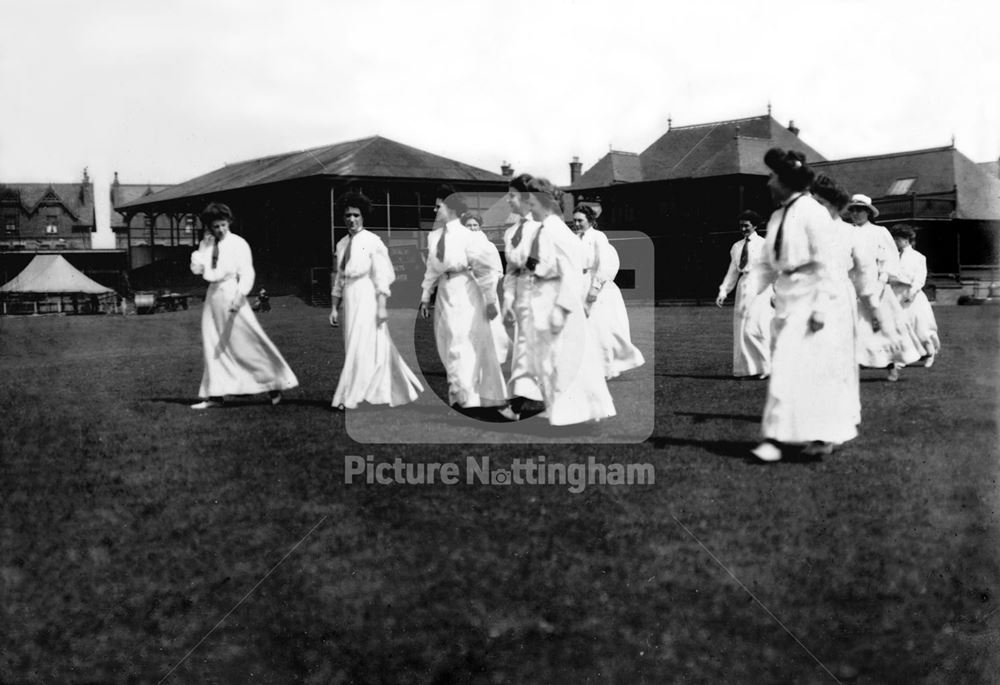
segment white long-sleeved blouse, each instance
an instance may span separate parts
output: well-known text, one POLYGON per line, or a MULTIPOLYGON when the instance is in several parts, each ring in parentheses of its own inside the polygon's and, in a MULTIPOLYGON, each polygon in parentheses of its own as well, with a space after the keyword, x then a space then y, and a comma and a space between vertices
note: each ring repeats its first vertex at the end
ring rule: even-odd
POLYGON ((229 232, 218 244, 219 252, 216 267, 212 267, 212 256, 215 239, 210 234, 202 239, 197 250, 192 253, 191 262, 191 269, 193 273, 201 275, 204 280, 213 283, 237 279, 239 292, 246 296, 251 292, 255 279, 255 271, 253 266, 252 253, 248 243, 239 235, 229 232))
POLYGON ((344 287, 347 282, 364 277, 370 278, 375 286, 376 293, 387 297, 391 295, 390 286, 395 280, 395 272, 385 245, 380 238, 367 230, 361 229, 356 234, 344 236, 336 245, 335 255, 337 270, 331 294, 337 298, 342 297, 344 287), (340 267, 344 253, 347 248, 349 241, 353 241, 350 258, 342 270, 340 267))
POLYGON ((434 229, 428 236, 428 254, 422 288, 422 302, 429 303, 432 289, 439 279, 445 274, 468 271, 477 283, 486 304, 495 304, 497 299, 496 290, 498 271, 494 255, 498 258, 496 251, 488 242, 483 235, 478 235, 467 228, 457 219, 448 222, 445 226, 434 229), (446 236, 443 259, 437 259, 437 248, 442 235, 446 236))
POLYGON ((768 280, 772 281, 783 275, 793 278, 798 274, 811 274, 813 284, 812 302, 814 310, 825 310, 836 294, 837 270, 844 266, 840 242, 836 236, 836 230, 829 212, 809 194, 795 193, 770 216, 765 243, 766 261, 762 268, 770 272, 768 280), (777 237, 781 225, 782 243, 780 256, 775 255, 775 245, 777 237))
POLYGON ((726 274, 719 288, 719 295, 724 296, 729 294, 737 284, 740 276, 762 268, 766 262, 765 247, 765 239, 755 232, 748 237, 735 242, 730 248, 730 263, 726 274), (748 257, 747 264, 740 270, 739 264, 745 242, 748 243, 748 257))
POLYGON ((581 232, 580 237, 583 260, 584 286, 590 295, 596 296, 608 281, 613 281, 620 267, 620 259, 617 252, 603 232, 595 228, 591 227, 581 232))
POLYGON ((926 283, 927 273, 926 256, 907 245, 899 255, 899 264, 896 274, 891 278, 894 282, 909 286, 906 299, 910 300, 922 290, 926 283))

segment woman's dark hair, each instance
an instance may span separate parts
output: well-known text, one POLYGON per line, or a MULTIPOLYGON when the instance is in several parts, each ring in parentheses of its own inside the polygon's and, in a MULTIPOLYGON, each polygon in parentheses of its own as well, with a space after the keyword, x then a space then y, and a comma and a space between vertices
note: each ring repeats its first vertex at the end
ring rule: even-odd
POLYGON ((371 201, 362 193, 358 191, 350 191, 339 198, 339 202, 341 209, 341 213, 345 212, 350 207, 357 208, 361 213, 363 221, 367 221, 369 215, 371 210, 371 201))
POLYGON ((529 186, 534 179, 532 175, 526 173, 522 173, 510 180, 509 187, 521 193, 525 193, 530 192, 529 186))
POLYGON ((483 219, 481 215, 475 212, 471 211, 466 211, 461 215, 460 220, 464 226, 470 220, 475 220, 481 228, 483 225, 483 219))
POLYGON ((749 221, 755 228, 761 224, 762 220, 759 214, 752 210, 744 210, 738 215, 737 222, 749 221))
POLYGON ((902 238, 906 239, 911 243, 915 242, 916 232, 909 224, 898 224, 892 228, 890 232, 893 238, 902 238))
POLYGON ((218 220, 225 220, 232 222, 234 217, 232 212, 229 207, 225 204, 217 202, 210 202, 202 212, 200 217, 203 225, 206 228, 210 227, 211 223, 218 220))
POLYGON ((809 187, 813 180, 814 173, 806 163, 804 154, 795 150, 786 151, 780 148, 770 148, 764 156, 764 162, 778 177, 779 181, 794 192, 803 191, 809 187))
POLYGON ((548 180, 540 177, 533 177, 527 185, 529 193, 533 194, 547 209, 558 212, 561 208, 562 191, 548 180))
POLYGON ((451 211, 460 216, 468 210, 468 205, 463 196, 455 191, 452 185, 444 184, 437 187, 435 195, 436 198, 441 200, 451 211))
POLYGON ((811 187, 812 194, 830 203, 837 211, 841 211, 846 207, 850 200, 850 196, 845 189, 841 186, 832 178, 824 174, 820 174, 815 179, 811 187))
POLYGON ((573 211, 574 214, 579 213, 583 214, 586 218, 589 224, 593 226, 596 222, 597 216, 597 212, 592 206, 584 204, 578 204, 573 211))

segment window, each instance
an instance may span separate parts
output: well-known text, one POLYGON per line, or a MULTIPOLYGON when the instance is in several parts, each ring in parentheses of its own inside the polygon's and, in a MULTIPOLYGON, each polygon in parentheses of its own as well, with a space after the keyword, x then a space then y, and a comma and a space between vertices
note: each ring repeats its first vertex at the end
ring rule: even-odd
POLYGON ((45 232, 48 234, 58 234, 58 228, 57 215, 52 214, 47 215, 45 232))
POLYGON ((12 233, 16 233, 18 229, 18 215, 15 213, 9 213, 4 215, 4 222, 5 232, 9 234, 12 233))
POLYGON ((194 229, 194 217, 187 217, 184 229, 185 233, 192 233, 194 229))
POLYGON ((888 190, 887 195, 891 196, 896 195, 903 195, 907 194, 917 178, 901 178, 896 180, 895 180, 888 190))

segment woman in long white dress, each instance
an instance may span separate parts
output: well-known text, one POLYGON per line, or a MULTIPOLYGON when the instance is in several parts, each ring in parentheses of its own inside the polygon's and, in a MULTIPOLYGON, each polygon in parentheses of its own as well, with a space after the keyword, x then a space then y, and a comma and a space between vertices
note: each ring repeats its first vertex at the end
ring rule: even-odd
POLYGON ((771 148, 763 159, 772 172, 768 183, 773 199, 781 205, 770 217, 765 246, 768 267, 774 280, 775 304, 772 345, 772 369, 762 421, 763 442, 752 451, 761 462, 780 461, 785 445, 801 445, 810 455, 828 454, 835 446, 857 436, 857 378, 854 347, 853 294, 843 269, 844 259, 830 214, 807 192, 814 175, 801 152, 771 148))
POLYGON ((498 318, 497 293, 497 273, 486 244, 462 224, 458 216, 467 209, 463 200, 451 187, 439 188, 436 206, 438 222, 442 224, 430 232, 428 239, 428 252, 419 313, 422 318, 429 317, 431 292, 435 289, 434 326, 437 349, 448 378, 449 404, 459 409, 506 406, 507 402, 506 384, 498 360, 490 322, 498 318))
POLYGON ((593 336, 601 352, 605 378, 610 379, 644 364, 644 358, 640 351, 631 341, 629 320, 623 297, 620 290, 614 281, 620 266, 619 256, 605 234, 595 227, 596 211, 590 205, 580 205, 575 208, 572 219, 574 232, 580 237, 583 254, 583 267, 585 299, 584 304, 589 333, 593 336))
POLYGON ((923 348, 889 283, 899 268, 898 252, 891 236, 885 227, 870 222, 880 214, 866 195, 854 194, 846 208, 860 240, 866 244, 867 251, 874 255, 876 267, 875 300, 881 323, 881 330, 874 330, 869 312, 864 308, 859 308, 858 326, 859 330, 859 364, 864 367, 888 369, 887 380, 898 381, 900 368, 916 361, 923 355, 923 348))
MULTIPOLYGON (((854 340, 849 348, 856 356, 857 346, 857 310, 859 306, 866 312, 867 320, 873 322, 874 331, 880 330, 881 324, 874 297, 877 283, 875 260, 866 241, 862 240, 853 226, 842 220, 841 215, 849 200, 849 194, 835 181, 827 175, 818 175, 810 188, 812 195, 830 214, 839 248, 841 261, 834 274, 836 278, 843 279, 853 287, 853 292, 844 288, 843 282, 839 286, 848 302, 850 309, 849 325, 854 330, 854 340)), ((851 397, 856 426, 861 424, 861 412, 859 367, 856 360, 850 366, 853 375, 851 397)))
POLYGON ((767 279, 768 271, 765 266, 764 239, 758 235, 757 228, 761 221, 760 216, 751 210, 746 210, 738 216, 738 222, 743 238, 730 247, 730 264, 719 289, 715 304, 720 308, 731 290, 736 289, 733 316, 733 376, 740 378, 766 379, 770 373, 770 333, 773 311, 771 304, 773 289, 767 279))
POLYGON ((276 347, 262 329, 246 299, 253 287, 255 275, 250 247, 244 239, 229 230, 234 216, 228 206, 220 203, 210 203, 200 217, 208 230, 191 258, 191 270, 210 284, 206 294, 201 323, 203 346, 204 370, 199 392, 200 402, 192 405, 193 409, 207 409, 222 406, 225 395, 243 395, 269 392, 272 404, 278 404, 282 398, 282 391, 298 386, 296 377, 276 347))
POLYGON ((931 367, 941 347, 936 320, 930 303, 923 291, 927 276, 926 257, 912 247, 917 233, 907 224, 901 224, 894 227, 891 232, 899 253, 899 269, 890 279, 890 284, 908 318, 909 323, 922 346, 925 355, 924 366, 931 367))
POLYGON ((583 253, 580 241, 560 218, 560 191, 545 179, 533 178, 526 184, 529 192, 527 203, 538 224, 532 235, 516 242, 517 249, 508 253, 508 278, 513 273, 520 291, 513 300, 518 327, 525 337, 527 371, 536 381, 544 401, 546 415, 550 425, 561 426, 601 420, 615 415, 615 408, 604 378, 598 345, 589 342, 584 305, 583 253))
POLYGON ((424 388, 393 345, 388 327, 387 301, 391 294, 390 287, 395 279, 395 273, 385 245, 378 237, 364 229, 364 221, 370 210, 370 201, 361 193, 349 193, 340 199, 348 232, 336 245, 337 270, 332 291, 332 307, 329 319, 331 326, 342 326, 345 349, 344 364, 331 405, 339 410, 356 408, 361 402, 398 406, 414 401, 424 388), (342 303, 344 311, 342 317, 339 310, 342 303))
POLYGON ((511 418, 526 418, 544 411, 543 397, 535 373, 532 351, 529 347, 528 328, 524 325, 530 320, 530 304, 533 293, 534 274, 524 267, 534 243, 534 236, 540 225, 533 217, 529 205, 529 185, 533 178, 530 174, 520 174, 511 179, 505 198, 515 219, 504 231, 504 247, 506 264, 502 287, 502 311, 504 322, 513 328, 510 370, 508 382, 511 418))
MULTIPOLYGON (((482 230, 483 222, 482 216, 473 212, 464 212, 460 219, 462 223, 475 237, 483 243, 483 248, 491 269, 495 275, 494 281, 498 290, 503 276, 503 264, 497 247, 482 230)), ((490 320, 490 326, 498 361, 502 365, 506 362, 510 354, 511 346, 511 340, 501 317, 497 316, 490 320)))

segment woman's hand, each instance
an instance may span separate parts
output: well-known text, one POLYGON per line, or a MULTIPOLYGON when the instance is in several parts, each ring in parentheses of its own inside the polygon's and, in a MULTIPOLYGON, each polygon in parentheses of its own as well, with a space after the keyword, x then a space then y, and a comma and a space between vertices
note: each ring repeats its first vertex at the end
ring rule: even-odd
POLYGON ((814 333, 819 331, 825 326, 824 315, 818 311, 813 311, 809 319, 808 324, 809 330, 814 333))
POLYGON ((498 316, 498 310, 496 304, 491 302, 486 305, 485 312, 486 318, 491 321, 498 316))
POLYGON ((515 325, 515 315, 512 308, 505 308, 503 315, 503 320, 506 325, 511 326, 515 325))
POLYGON ((421 302, 418 309, 419 316, 423 319, 427 319, 430 315, 430 310, 429 303, 425 302, 421 302))
POLYGON ((232 313, 236 313, 246 302, 246 297, 241 293, 235 297, 230 306, 229 311, 232 313))
POLYGON ((381 325, 387 321, 388 317, 387 309, 385 304, 380 303, 377 309, 377 325, 381 325))
POLYGON ((331 327, 339 327, 339 314, 338 310, 335 306, 331 311, 329 315, 329 323, 331 327))
POLYGON ((559 334, 564 327, 566 318, 568 312, 562 307, 558 305, 554 307, 550 316, 550 330, 552 334, 559 334))
POLYGON ((724 306, 724 304, 726 297, 725 295, 719 294, 716 299, 715 302, 716 306, 720 308, 724 306))

